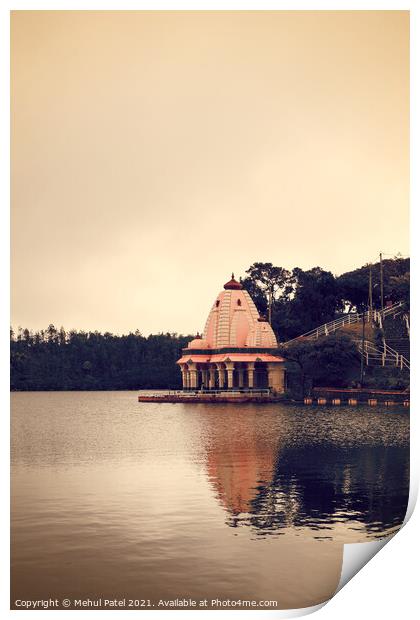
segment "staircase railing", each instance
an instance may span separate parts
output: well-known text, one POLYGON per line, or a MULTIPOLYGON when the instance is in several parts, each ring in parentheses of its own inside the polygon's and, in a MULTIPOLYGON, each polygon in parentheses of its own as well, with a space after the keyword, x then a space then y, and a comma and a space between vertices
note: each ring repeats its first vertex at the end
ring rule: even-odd
POLYGON ((409 338, 410 336, 410 325, 409 316, 406 312, 405 314, 404 312, 403 319, 405 323, 408 336, 409 338))
POLYGON ((410 362, 406 357, 399 353, 384 342, 382 347, 379 347, 370 341, 366 340, 363 342, 361 339, 356 341, 359 352, 363 355, 367 366, 368 364, 380 360, 381 366, 385 366, 388 361, 394 366, 402 370, 405 369, 410 370, 410 362))
POLYGON ((404 305, 404 302, 396 302, 396 303, 381 310, 370 310, 363 313, 349 313, 344 316, 324 324, 288 341, 282 344, 286 346, 291 343, 301 339, 306 339, 315 340, 321 337, 330 335, 339 329, 348 325, 359 323, 364 319, 367 323, 372 321, 382 328, 383 324, 383 319, 387 316, 394 314, 404 305))

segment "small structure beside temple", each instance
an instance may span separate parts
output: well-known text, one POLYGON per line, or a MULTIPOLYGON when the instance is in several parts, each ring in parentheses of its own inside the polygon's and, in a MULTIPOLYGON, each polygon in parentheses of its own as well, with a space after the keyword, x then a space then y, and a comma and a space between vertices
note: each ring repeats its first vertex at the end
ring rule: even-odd
POLYGON ((182 357, 176 362, 179 366, 182 374, 182 392, 150 396, 139 396, 139 400, 171 402, 263 402, 281 399, 285 391, 285 359, 277 354, 278 345, 272 327, 259 313, 247 290, 236 280, 233 273, 231 280, 226 283, 213 304, 206 322, 203 335, 198 334, 182 351, 182 357))

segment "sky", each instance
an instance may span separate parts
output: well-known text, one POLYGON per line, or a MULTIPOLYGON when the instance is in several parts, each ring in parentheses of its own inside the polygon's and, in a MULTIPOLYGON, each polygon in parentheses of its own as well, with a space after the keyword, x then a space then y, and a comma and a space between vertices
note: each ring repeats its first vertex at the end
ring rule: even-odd
POLYGON ((38 330, 48 326, 127 333, 138 329, 144 334, 163 332, 201 333, 211 304, 233 271, 238 279, 254 261, 270 262, 288 269, 320 267, 339 274, 378 259, 379 252, 409 254, 409 13, 405 11, 159 11, 13 11, 11 23, 11 117, 12 325, 38 330))

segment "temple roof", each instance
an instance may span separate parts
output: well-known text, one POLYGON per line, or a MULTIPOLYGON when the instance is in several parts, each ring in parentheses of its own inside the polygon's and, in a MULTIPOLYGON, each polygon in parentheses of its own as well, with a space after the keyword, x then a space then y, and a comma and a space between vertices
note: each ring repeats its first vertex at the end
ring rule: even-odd
POLYGON ((240 290, 243 288, 241 283, 235 280, 234 275, 234 273, 232 273, 231 280, 224 284, 224 289, 227 290, 240 290))
POLYGON ((224 285, 224 289, 220 292, 212 306, 205 325, 203 339, 204 346, 200 346, 198 338, 187 346, 192 349, 207 348, 213 349, 228 348, 277 348, 277 342, 270 324, 260 316, 256 307, 247 290, 243 288, 241 284, 235 280, 232 273, 232 279, 224 285))
POLYGON ((215 363, 236 362, 270 362, 274 363, 285 362, 284 358, 267 353, 248 353, 246 352, 242 353, 210 354, 195 354, 192 350, 191 354, 184 354, 177 362, 177 364, 196 363, 215 363))
POLYGON ((232 279, 224 285, 224 289, 220 292, 212 306, 205 325, 203 336, 198 335, 188 343, 187 348, 193 352, 195 350, 228 348, 243 349, 245 353, 247 348, 260 349, 277 349, 277 343, 276 338, 270 324, 259 313, 247 290, 243 288, 242 284, 236 281, 232 272, 232 279))

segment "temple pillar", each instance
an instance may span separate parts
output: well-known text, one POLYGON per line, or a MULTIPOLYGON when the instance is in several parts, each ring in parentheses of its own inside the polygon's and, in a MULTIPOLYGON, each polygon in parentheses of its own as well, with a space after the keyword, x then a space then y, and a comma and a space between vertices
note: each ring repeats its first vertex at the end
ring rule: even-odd
POLYGON ((244 370, 243 368, 239 368, 237 369, 238 375, 238 386, 239 388, 243 388, 244 386, 244 370))
POLYGON ((267 384, 269 388, 273 390, 274 389, 273 386, 274 364, 267 363, 267 384))
POLYGON ((254 370, 255 366, 254 362, 250 362, 248 363, 247 364, 248 384, 249 389, 254 387, 254 370))
POLYGON ((227 385, 228 389, 232 389, 233 387, 233 379, 234 363, 232 362, 225 362, 225 364, 227 372, 227 385))
POLYGON ((223 389, 225 386, 225 370, 223 366, 224 365, 220 363, 218 364, 217 365, 218 376, 219 382, 219 389, 223 389))
POLYGON ((189 380, 188 373, 188 369, 186 366, 182 366, 181 368, 182 380, 182 386, 183 390, 189 389, 188 388, 188 378, 189 380))
POLYGON ((274 392, 279 393, 285 393, 285 371, 284 364, 280 363, 267 363, 268 375, 268 385, 274 392))
POLYGON ((214 390, 214 389, 216 386, 216 369, 212 367, 210 367, 209 370, 209 390, 214 390))
POLYGON ((205 369, 201 369, 202 385, 202 386, 204 389, 208 389, 208 372, 207 368, 203 368, 205 369))
POLYGON ((212 367, 211 366, 208 372, 209 372, 209 389, 215 389, 216 385, 216 369, 212 367))
POLYGON ((193 363, 189 365, 189 371, 190 383, 189 387, 192 389, 197 389, 198 383, 198 373, 197 368, 195 363, 193 363))

